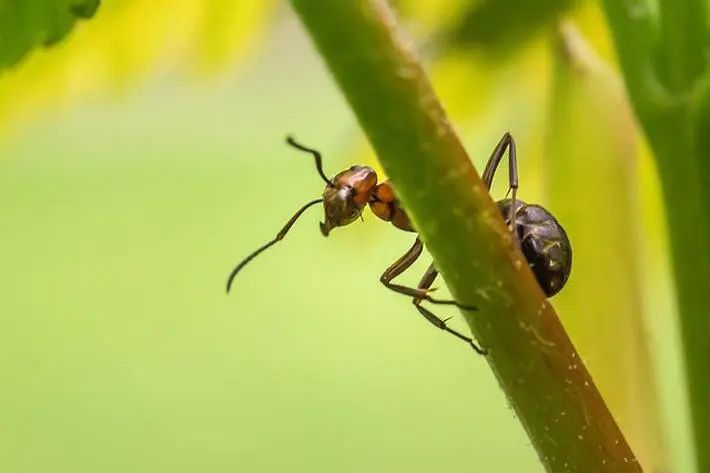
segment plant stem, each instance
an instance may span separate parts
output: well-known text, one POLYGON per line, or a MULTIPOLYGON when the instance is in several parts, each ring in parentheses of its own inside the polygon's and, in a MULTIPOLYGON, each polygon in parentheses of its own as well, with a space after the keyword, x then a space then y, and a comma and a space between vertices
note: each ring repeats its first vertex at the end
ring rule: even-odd
POLYGON ((657 30, 649 0, 603 0, 604 7, 627 84, 634 84, 633 88, 628 88, 629 97, 638 114, 643 114, 650 117, 664 110, 669 104, 669 99, 655 72, 654 61, 654 45, 657 34, 657 30))
POLYGON ((692 87, 695 81, 703 74, 705 67, 705 59, 704 54, 708 54, 706 33, 707 11, 707 0, 659 0, 660 26, 660 40, 658 44, 662 53, 660 71, 664 72, 664 82, 671 92, 687 93, 692 87))
POLYGON ((487 359, 534 445, 545 468, 551 472, 638 472, 642 471, 549 303, 545 298, 449 122, 407 40, 403 37, 387 4, 380 0, 291 0, 354 111, 408 211, 457 301, 467 305, 478 305, 479 311, 465 313, 467 322, 482 345, 489 350, 487 359))
POLYGON ((710 441, 710 381, 707 376, 707 361, 710 357, 710 344, 706 336, 710 329, 710 320, 707 316, 707 283, 710 279, 710 198, 708 167, 702 144, 708 130, 700 131, 699 121, 706 117, 707 104, 693 102, 707 99, 707 95, 696 91, 708 84, 707 43, 708 33, 706 0, 662 0, 658 3, 661 16, 658 22, 653 20, 647 0, 604 0, 604 9, 613 34, 621 67, 624 73, 627 91, 655 156, 663 189, 673 260, 676 290, 688 377, 691 412, 699 471, 710 471, 710 451, 705 447, 710 441), (654 57, 661 57, 662 73, 652 68, 642 78, 637 71, 641 64, 651 64, 654 57), (641 45, 652 45, 655 32, 652 25, 660 23, 659 52, 649 47, 637 48, 641 45), (639 11, 647 11, 648 15, 642 15, 646 28, 634 27, 639 21, 628 4, 634 4, 639 11), (653 97, 645 92, 649 82, 658 85, 653 97))

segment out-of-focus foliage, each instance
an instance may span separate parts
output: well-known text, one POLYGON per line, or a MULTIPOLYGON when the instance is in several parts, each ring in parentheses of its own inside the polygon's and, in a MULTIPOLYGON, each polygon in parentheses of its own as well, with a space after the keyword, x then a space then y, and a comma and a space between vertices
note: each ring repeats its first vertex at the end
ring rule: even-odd
POLYGON ((388 3, 396 7, 402 21, 408 22, 408 27, 412 33, 418 36, 419 41, 426 43, 452 28, 471 5, 470 0, 448 0, 444 2, 437 0, 393 0, 388 3))
POLYGON ((521 45, 533 35, 561 18, 563 14, 571 9, 579 0, 514 0, 510 1, 469 1, 469 6, 459 18, 449 35, 451 41, 463 44, 472 45, 487 49, 487 53, 494 53, 506 49, 512 49, 521 45))
MULTIPOLYGON (((272 0, 188 0, 176 2, 169 0, 121 0, 104 4, 99 15, 74 32, 72 40, 58 45, 47 52, 39 51, 27 58, 21 64, 0 74, 0 130, 9 126, 20 128, 33 120, 48 107, 72 103, 102 91, 126 90, 149 71, 182 69, 198 76, 216 72, 241 61, 258 45, 262 33, 273 13, 276 2, 272 0)), ((25 3, 12 0, 0 0, 12 5, 25 3)))
MULTIPOLYGON (((693 117, 692 121, 694 128, 691 132, 695 141, 697 149, 705 151, 710 149, 710 112, 710 76, 704 83, 700 84, 695 93, 695 99, 693 102, 693 108, 691 112, 693 117)), ((703 180, 703 187, 710 190, 710 161, 707 157, 698 162, 701 177, 703 180)))
POLYGON ((56 43, 66 35, 72 28, 77 19, 92 17, 99 6, 100 0, 0 0, 0 69, 14 64, 33 48, 42 45, 46 46, 56 43))
POLYGON ((559 27, 559 40, 554 49, 555 62, 550 107, 550 120, 545 158, 546 200, 562 222, 575 246, 574 254, 575 278, 555 302, 580 350, 584 353, 590 370, 646 471, 667 471, 666 443, 661 428, 658 393, 654 387, 654 373, 651 362, 647 323, 643 318, 641 264, 643 256, 638 244, 642 237, 638 188, 636 131, 632 113, 624 95, 620 78, 600 60, 571 22, 564 22, 559 27), (589 291, 598 286, 600 280, 604 297, 589 297, 589 291))

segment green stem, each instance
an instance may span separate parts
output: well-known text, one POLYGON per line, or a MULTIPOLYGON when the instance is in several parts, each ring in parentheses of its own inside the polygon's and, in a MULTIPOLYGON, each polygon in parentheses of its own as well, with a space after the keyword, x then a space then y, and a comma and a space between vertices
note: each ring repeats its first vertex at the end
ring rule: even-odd
POLYGON ((710 451, 704 447, 710 443, 710 380, 707 376, 707 361, 710 357, 710 345, 707 334, 710 330, 710 320, 707 316, 707 283, 710 279, 710 211, 709 168, 705 155, 708 143, 707 128, 701 128, 700 123, 707 125, 707 94, 702 92, 708 83, 706 41, 708 32, 706 0, 661 0, 659 4, 661 40, 658 53, 648 46, 654 43, 651 14, 642 15, 646 28, 633 27, 639 22, 625 7, 630 3, 647 5, 646 0, 604 0, 604 9, 613 34, 621 67, 624 73, 626 85, 638 118, 653 149, 663 188, 673 260, 676 289, 688 379, 692 419, 699 471, 710 471, 710 451), (664 61, 661 73, 650 68, 641 77, 638 70, 641 64, 648 65, 655 54, 664 61), (657 77, 662 77, 666 91, 652 96, 647 95, 647 83, 661 84, 657 77))
POLYGON ((670 91, 681 93, 689 92, 695 82, 703 73, 705 69, 705 59, 704 55, 708 53, 706 37, 707 9, 707 0, 659 0, 660 26, 660 40, 659 44, 662 54, 661 58, 663 66, 660 71, 664 72, 664 82, 670 91))
POLYGON ((350 104, 428 247, 454 296, 462 303, 478 305, 479 311, 465 314, 472 331, 489 353, 486 358, 532 441, 545 468, 551 472, 641 472, 640 467, 559 321, 551 305, 545 298, 451 126, 407 40, 403 37, 388 6, 382 0, 291 0, 350 104))
POLYGON ((655 152, 660 173, 669 228, 676 291, 688 384, 688 389, 698 471, 710 471, 710 453, 704 446, 710 442, 710 380, 707 375, 707 361, 710 357, 710 342, 707 335, 710 330, 710 321, 708 317, 708 282, 710 278, 710 231, 707 192, 703 187, 698 162, 699 157, 690 138, 690 125, 686 114, 679 111, 677 115, 670 115, 663 129, 649 132, 654 134, 654 139, 650 140, 655 152))
POLYGON ((620 62, 627 84, 634 84, 634 88, 628 87, 629 98, 638 112, 650 117, 669 106, 669 99, 655 71, 654 62, 654 45, 658 34, 656 23, 649 0, 603 0, 604 9, 611 28, 620 62))

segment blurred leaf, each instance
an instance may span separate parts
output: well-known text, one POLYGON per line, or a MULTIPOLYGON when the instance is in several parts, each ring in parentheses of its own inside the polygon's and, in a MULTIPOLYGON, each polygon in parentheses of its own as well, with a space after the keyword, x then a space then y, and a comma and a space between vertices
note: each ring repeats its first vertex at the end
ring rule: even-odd
POLYGON ((77 19, 92 17, 99 6, 100 0, 0 0, 0 69, 10 66, 18 62, 24 55, 37 46, 49 46, 61 40, 71 29, 77 19))
POLYGON ((682 357, 682 345, 671 263, 671 255, 664 200, 655 160, 648 143, 640 136, 638 142, 638 178, 639 194, 642 199, 640 252, 642 252, 641 271, 644 288, 644 318, 650 331, 649 341, 657 377, 661 382, 656 384, 662 408, 657 416, 662 417, 665 429, 665 449, 668 453, 669 467, 666 471, 693 472, 695 460, 694 448, 690 420, 690 410, 687 387, 687 375, 682 357))
MULTIPOLYGON (((33 54, 16 67, 6 70, 0 77, 0 139, 8 127, 20 128, 50 108, 72 103, 91 94, 124 91, 135 84, 136 79, 160 68, 170 68, 183 72, 182 76, 173 73, 174 80, 184 79, 187 74, 199 75, 202 80, 207 72, 213 76, 227 66, 244 61, 260 42, 261 35, 269 24, 276 4, 275 0, 188 0, 177 2, 170 0, 123 0, 103 4, 100 16, 86 24, 49 54, 33 54)), ((89 6, 99 4, 96 0, 80 3, 64 0, 67 5, 83 6, 81 13, 91 13, 89 6)), ((39 1, 0 0, 0 5, 22 3, 23 11, 39 1)))
POLYGON ((77 16, 81 18, 89 18, 93 16, 98 8, 100 4, 100 0, 87 0, 83 1, 79 0, 78 2, 75 1, 71 6, 72 12, 77 16))
POLYGON ((657 70, 660 78, 669 92, 683 94, 692 88, 698 80, 707 75, 707 71, 710 61, 708 54, 710 46, 710 7, 710 3, 706 0, 657 0, 659 24, 659 39, 656 44, 658 65, 657 70))
POLYGON ((402 18, 408 22, 408 26, 412 34, 416 36, 418 40, 425 43, 438 35, 443 31, 450 30, 455 23, 456 25, 464 12, 469 6, 471 0, 391 0, 389 3, 395 7, 402 18))
POLYGON ((609 405, 646 471, 667 471, 667 461, 658 413, 659 405, 649 350, 648 331, 642 314, 641 267, 639 246, 640 208, 637 191, 636 140, 637 132, 619 80, 600 60, 571 23, 563 23, 559 30, 549 130, 548 152, 546 158, 549 183, 549 205, 564 224, 575 249, 573 271, 567 288, 554 302, 568 316, 565 322, 609 405), (602 280, 604 297, 589 297, 602 280))
POLYGON ((710 189, 710 158, 707 154, 707 150, 710 150, 710 134, 706 131, 710 130, 710 75, 696 87, 691 105, 692 109, 691 111, 692 115, 691 122, 694 128, 691 131, 694 144, 696 150, 700 150, 698 164, 701 180, 705 189, 710 189))
POLYGON ((595 55, 604 62, 609 64, 606 66, 612 68, 615 57, 614 45, 609 28, 600 5, 596 2, 583 1, 569 13, 569 17, 573 18, 575 24, 594 51, 595 55))
POLYGON ((275 0, 203 0, 201 16, 194 38, 195 48, 194 54, 197 66, 201 71, 214 73, 237 59, 252 45, 259 40, 274 11, 277 4, 275 0))
POLYGON ((493 49, 494 52, 502 50, 511 50, 523 44, 532 36, 543 28, 552 24, 565 12, 574 6, 579 0, 491 0, 487 1, 471 1, 468 9, 464 11, 458 23, 449 34, 452 41, 467 45, 474 45, 493 49))

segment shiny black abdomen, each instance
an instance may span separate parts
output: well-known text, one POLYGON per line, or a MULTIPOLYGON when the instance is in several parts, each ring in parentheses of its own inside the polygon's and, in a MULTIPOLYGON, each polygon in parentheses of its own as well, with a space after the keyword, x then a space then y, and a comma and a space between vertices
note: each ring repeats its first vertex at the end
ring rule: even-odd
MULTIPOLYGON (((569 277, 572 261, 572 249, 566 233, 559 223, 550 212, 538 205, 529 205, 516 199, 515 230, 521 245, 521 249, 536 277, 538 282, 548 297, 553 296, 561 290, 569 277)), ((507 223, 512 200, 506 199, 498 202, 499 209, 507 223)))

